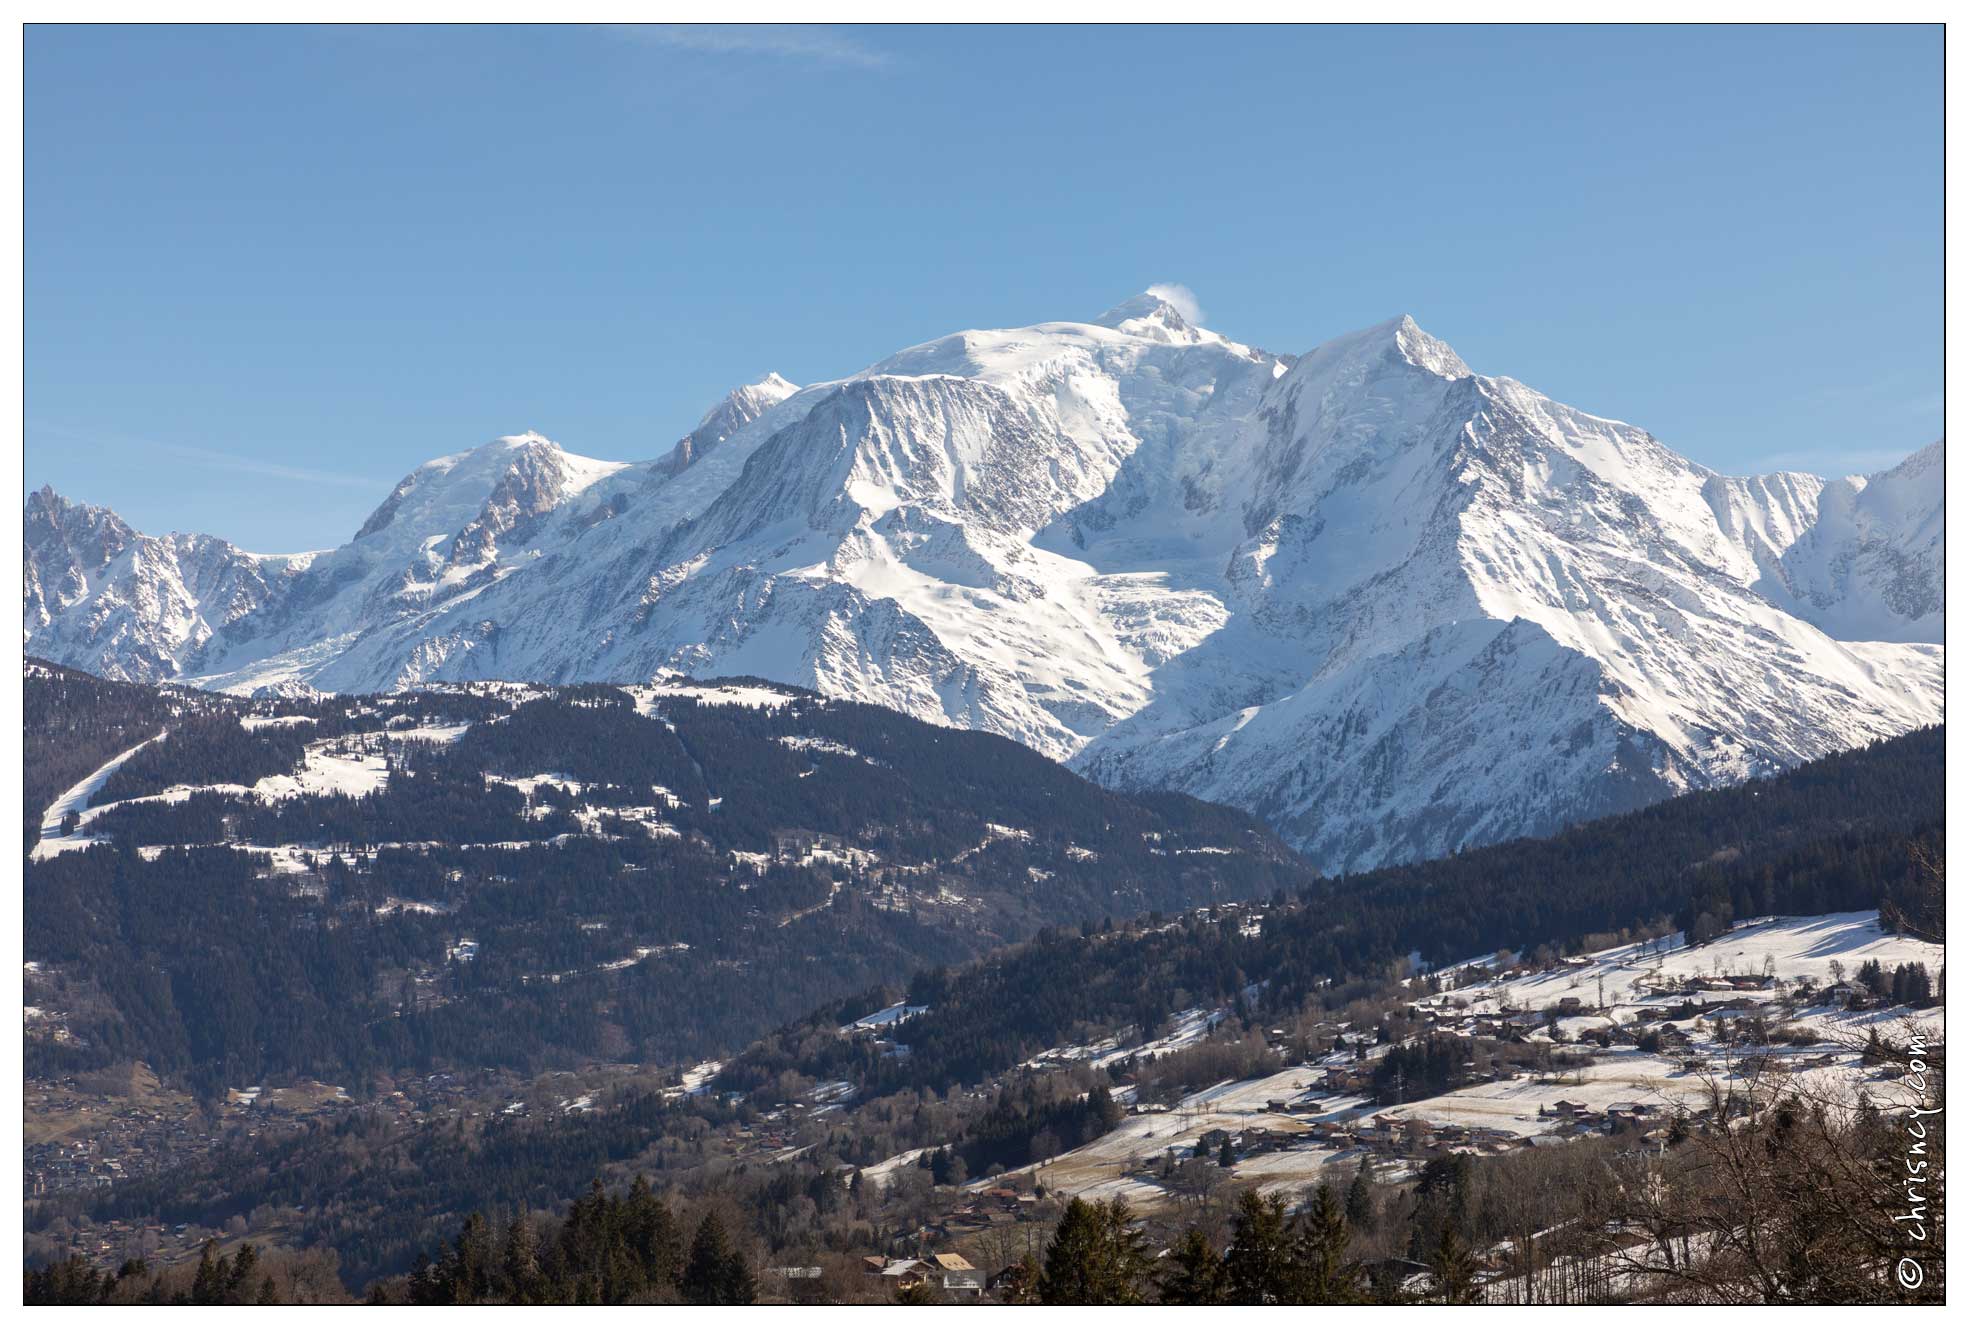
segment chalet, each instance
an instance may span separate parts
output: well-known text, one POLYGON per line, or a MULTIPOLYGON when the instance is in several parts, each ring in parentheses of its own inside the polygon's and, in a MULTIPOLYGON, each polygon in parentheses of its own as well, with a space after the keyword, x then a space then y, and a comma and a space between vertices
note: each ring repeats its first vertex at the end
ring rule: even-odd
POLYGON ((1658 1121, 1662 1114, 1661 1109, 1654 1105, 1640 1102, 1611 1103, 1605 1111, 1608 1132, 1616 1132, 1626 1129, 1639 1129, 1658 1121))
POLYGON ((954 1253, 941 1253, 932 1256, 942 1288, 948 1292, 960 1292, 972 1295, 980 1295, 984 1289, 984 1275, 962 1256, 954 1253))
POLYGON ((1428 1148, 1437 1142, 1437 1130, 1428 1122, 1419 1118, 1406 1118, 1398 1121, 1396 1125, 1405 1144, 1412 1148, 1428 1148))
POLYGON ((1283 1148, 1292 1141, 1292 1136, 1282 1132, 1263 1127, 1253 1127, 1242 1131, 1234 1140, 1234 1145, 1240 1152, 1255 1153, 1272 1152, 1283 1148))
POLYGON ((1354 1065, 1329 1067, 1322 1077, 1322 1087, 1329 1092, 1342 1093, 1354 1093, 1363 1090, 1371 1081, 1371 1076, 1354 1065))
POLYGON ((1022 1263, 1009 1265, 990 1275, 985 1284, 987 1290, 994 1292, 1004 1292, 1017 1287, 1022 1283, 1026 1275, 1026 1266, 1022 1263))
POLYGON ((879 1257, 864 1257, 864 1266, 869 1267, 872 1275, 891 1282, 898 1288, 909 1288, 923 1285, 934 1277, 940 1279, 943 1271, 929 1261, 913 1258, 901 1258, 884 1260, 879 1257))
POLYGON ((799 859, 812 852, 818 842, 817 832, 801 829, 789 829, 772 832, 770 837, 775 855, 783 859, 799 859))
POLYGON ((1586 1104, 1573 1102, 1561 1099, 1554 1102, 1549 1111, 1541 1106, 1539 1115, 1556 1117, 1562 1120, 1572 1120, 1590 1110, 1586 1104))

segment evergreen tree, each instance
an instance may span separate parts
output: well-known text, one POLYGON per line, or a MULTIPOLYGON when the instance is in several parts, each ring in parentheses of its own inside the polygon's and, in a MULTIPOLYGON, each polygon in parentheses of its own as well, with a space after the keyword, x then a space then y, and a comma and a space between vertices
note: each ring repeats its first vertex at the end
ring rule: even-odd
POLYGON ((1439 1239, 1427 1263, 1435 1295, 1446 1305, 1470 1304, 1475 1298, 1476 1262, 1452 1223, 1444 1222, 1439 1239))
POLYGON ((1144 1238, 1132 1228, 1133 1217, 1125 1202, 1118 1198, 1102 1206, 1076 1198, 1070 1201, 1048 1248, 1037 1290, 1039 1302, 1050 1305, 1135 1305, 1142 1300, 1141 1286, 1151 1263, 1144 1238))
POLYGON ((518 1215, 509 1223, 505 1236, 505 1244, 500 1259, 501 1280, 506 1294, 514 1304, 529 1304, 536 1300, 540 1289, 541 1275, 537 1237, 530 1223, 524 1215, 518 1215))
POLYGON ((1293 1266, 1291 1242, 1287 1232, 1284 1201, 1279 1197, 1266 1197, 1255 1188, 1242 1192, 1233 1219, 1232 1242, 1224 1262, 1230 1302, 1240 1305, 1289 1304, 1293 1299, 1293 1266))
POLYGON ((470 1304, 487 1298, 491 1291, 491 1277, 494 1264, 494 1246, 491 1228, 483 1213, 475 1211, 467 1217, 441 1276, 447 1286, 449 1304, 470 1304))
POLYGON ((1226 1289, 1223 1259, 1198 1227, 1190 1226, 1165 1258, 1165 1269, 1158 1285, 1159 1300, 1164 1304, 1185 1305, 1216 1305, 1224 1303, 1226 1289))
POLYGON ((756 1283, 749 1264, 727 1236, 724 1226, 715 1212, 708 1212, 701 1221, 693 1239, 681 1283, 681 1290, 687 1303, 702 1305, 748 1305, 756 1298, 756 1283))
POLYGON ((1040 1303, 1040 1288, 1043 1278, 1043 1271, 1039 1263, 1031 1253, 1027 1253, 1007 1273, 1001 1285, 1000 1295, 1006 1305, 1031 1305, 1040 1303))
POLYGON ((659 1287, 676 1287, 680 1277, 680 1242, 675 1220, 667 1205, 654 1194, 646 1177, 638 1172, 627 1198, 627 1236, 647 1281, 659 1287))
POLYGON ((226 1262, 223 1257, 215 1260, 216 1243, 208 1239, 201 1249, 200 1261, 195 1274, 191 1294, 192 1303, 196 1305, 215 1305, 220 1303, 224 1289, 225 1269, 226 1262))
POLYGON ((1346 1218, 1351 1228, 1367 1232, 1373 1228, 1375 1219, 1372 1193, 1369 1177, 1370 1160, 1365 1154, 1349 1188, 1346 1207, 1346 1218))
POLYGON ((1358 1271, 1345 1259, 1350 1237, 1347 1220, 1332 1186, 1322 1181, 1315 1192, 1294 1236, 1295 1291, 1298 1300, 1312 1304, 1346 1303, 1357 1299, 1359 1288, 1358 1271))
POLYGON ((232 1267, 226 1277, 224 1297, 228 1304, 244 1304, 246 1297, 253 1287, 252 1282, 257 1266, 258 1254, 251 1242, 243 1244, 234 1259, 232 1267))

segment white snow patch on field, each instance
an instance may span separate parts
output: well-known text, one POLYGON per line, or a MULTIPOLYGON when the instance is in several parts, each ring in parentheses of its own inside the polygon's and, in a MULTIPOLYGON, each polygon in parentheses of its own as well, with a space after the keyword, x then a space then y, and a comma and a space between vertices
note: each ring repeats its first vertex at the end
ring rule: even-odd
MULTIPOLYGON (((1637 979, 1653 984, 1725 976, 1761 976, 1768 971, 1786 982, 1807 976, 1820 983, 1833 982, 1832 965, 1838 962, 1848 980, 1871 959, 1888 969, 1915 961, 1939 971, 1944 948, 1882 931, 1875 910, 1813 916, 1769 918, 1749 921, 1705 945, 1689 948, 1679 933, 1659 940, 1612 948, 1584 958, 1585 964, 1529 976, 1483 981, 1444 995, 1469 1000, 1473 1010, 1490 1008, 1507 993, 1521 1006, 1540 1010, 1568 997, 1597 996, 1602 984, 1609 1002, 1624 1000, 1637 979)), ((1763 1000, 1758 993, 1743 993, 1748 999, 1763 1000)))
POLYGON ((689 700, 705 705, 739 705, 773 710, 797 699, 795 694, 768 686, 749 684, 702 684, 677 674, 664 674, 645 684, 627 686, 622 689, 631 696, 640 714, 660 718, 657 708, 658 699, 665 697, 689 700))
POLYGON ((707 1092, 709 1084, 723 1068, 724 1062, 720 1060, 706 1060, 695 1065, 681 1074, 679 1086, 665 1091, 666 1096, 695 1096, 707 1092))
POLYGON ((572 796, 578 796, 585 787, 582 781, 561 773, 542 773, 529 776, 516 777, 486 772, 481 777, 487 785, 505 785, 516 789, 524 796, 531 799, 538 789, 545 787, 555 788, 572 796))
POLYGON ((168 731, 163 731, 112 758, 62 794, 49 807, 43 817, 38 841, 31 852, 31 858, 38 861, 72 850, 86 849, 96 838, 83 835, 79 826, 75 833, 64 835, 61 824, 71 812, 81 815, 87 810, 91 799, 118 769, 144 748, 164 737, 168 731))
POLYGON ((307 715, 278 715, 272 716, 246 715, 239 718, 239 722, 242 728, 250 732, 262 729, 290 727, 317 724, 316 717, 307 715))
POLYGON ((1104 1067, 1132 1056, 1149 1060, 1183 1049, 1202 1041, 1229 1014, 1225 1007, 1209 1011, 1197 1006, 1174 1015, 1170 1032, 1152 1040, 1127 1046, 1118 1038, 1103 1039, 1091 1044, 1054 1047, 1038 1054, 1026 1063, 1030 1067, 1086 1062, 1096 1067, 1104 1067))
POLYGON ((929 1007, 898 1003, 842 1026, 838 1031, 840 1035, 890 1028, 927 1011, 929 1007))
POLYGON ((880 1162, 861 1169, 860 1175, 864 1185, 872 1185, 879 1189, 887 1189, 894 1181, 897 1173, 906 1168, 915 1166, 921 1158, 933 1152, 942 1146, 931 1146, 906 1150, 880 1162))

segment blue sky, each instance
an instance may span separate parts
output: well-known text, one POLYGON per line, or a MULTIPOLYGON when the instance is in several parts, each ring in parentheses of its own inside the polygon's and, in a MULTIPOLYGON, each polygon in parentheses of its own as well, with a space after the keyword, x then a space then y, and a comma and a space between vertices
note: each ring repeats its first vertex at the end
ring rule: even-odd
POLYGON ((27 482, 116 507, 143 530, 208 530, 263 552, 339 544, 416 462, 532 427, 589 456, 655 456, 728 388, 774 369, 801 383, 851 372, 893 350, 958 328, 1088 317, 1153 282, 1186 283, 1220 331, 1283 352, 1407 311, 1482 372, 1508 374, 1586 410, 1627 419, 1716 469, 1872 470, 1942 434, 1942 51, 1940 28, 1798 29, 573 29, 30 27, 26 42, 27 482))

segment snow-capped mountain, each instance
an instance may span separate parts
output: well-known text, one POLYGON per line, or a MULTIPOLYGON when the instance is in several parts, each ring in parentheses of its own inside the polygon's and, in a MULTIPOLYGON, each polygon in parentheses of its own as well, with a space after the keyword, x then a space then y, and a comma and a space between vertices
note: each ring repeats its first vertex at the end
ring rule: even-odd
POLYGON ((656 465, 656 469, 667 478, 691 465, 745 426, 799 389, 774 371, 759 381, 736 388, 706 413, 695 428, 676 443, 656 465))
POLYGON ((1943 623, 1943 574, 1942 443, 1937 441, 1888 471, 1872 477, 1849 477, 1831 482, 1820 492, 1816 523, 1783 553, 1777 580, 1790 598, 1774 592, 1772 597, 1837 638, 1940 642, 1943 623))
MULTIPOLYGON (((1678 456, 1641 430, 1565 407, 1509 379, 1482 376, 1404 317, 1287 357, 1232 342, 1149 294, 1089 321, 957 334, 905 350, 849 378, 797 388, 776 376, 734 392, 659 462, 620 466, 574 457, 529 434, 413 471, 350 544, 312 559, 175 656, 179 674, 228 691, 298 685, 348 692, 471 678, 631 681, 665 670, 775 678, 1018 739, 1118 787, 1173 787, 1258 811, 1330 870, 1431 855, 1746 777, 1941 719, 1941 445, 1870 481, 1719 476, 1678 456)), ((30 574, 28 649, 74 664, 60 613, 37 627, 30 574)))
POLYGON ((220 626, 248 615, 279 595, 284 583, 307 565, 312 555, 266 556, 247 553, 214 536, 175 534, 163 537, 140 535, 107 508, 69 502, 46 487, 28 496, 24 516, 24 639, 32 652, 120 681, 157 682, 177 676, 183 664, 220 626))

